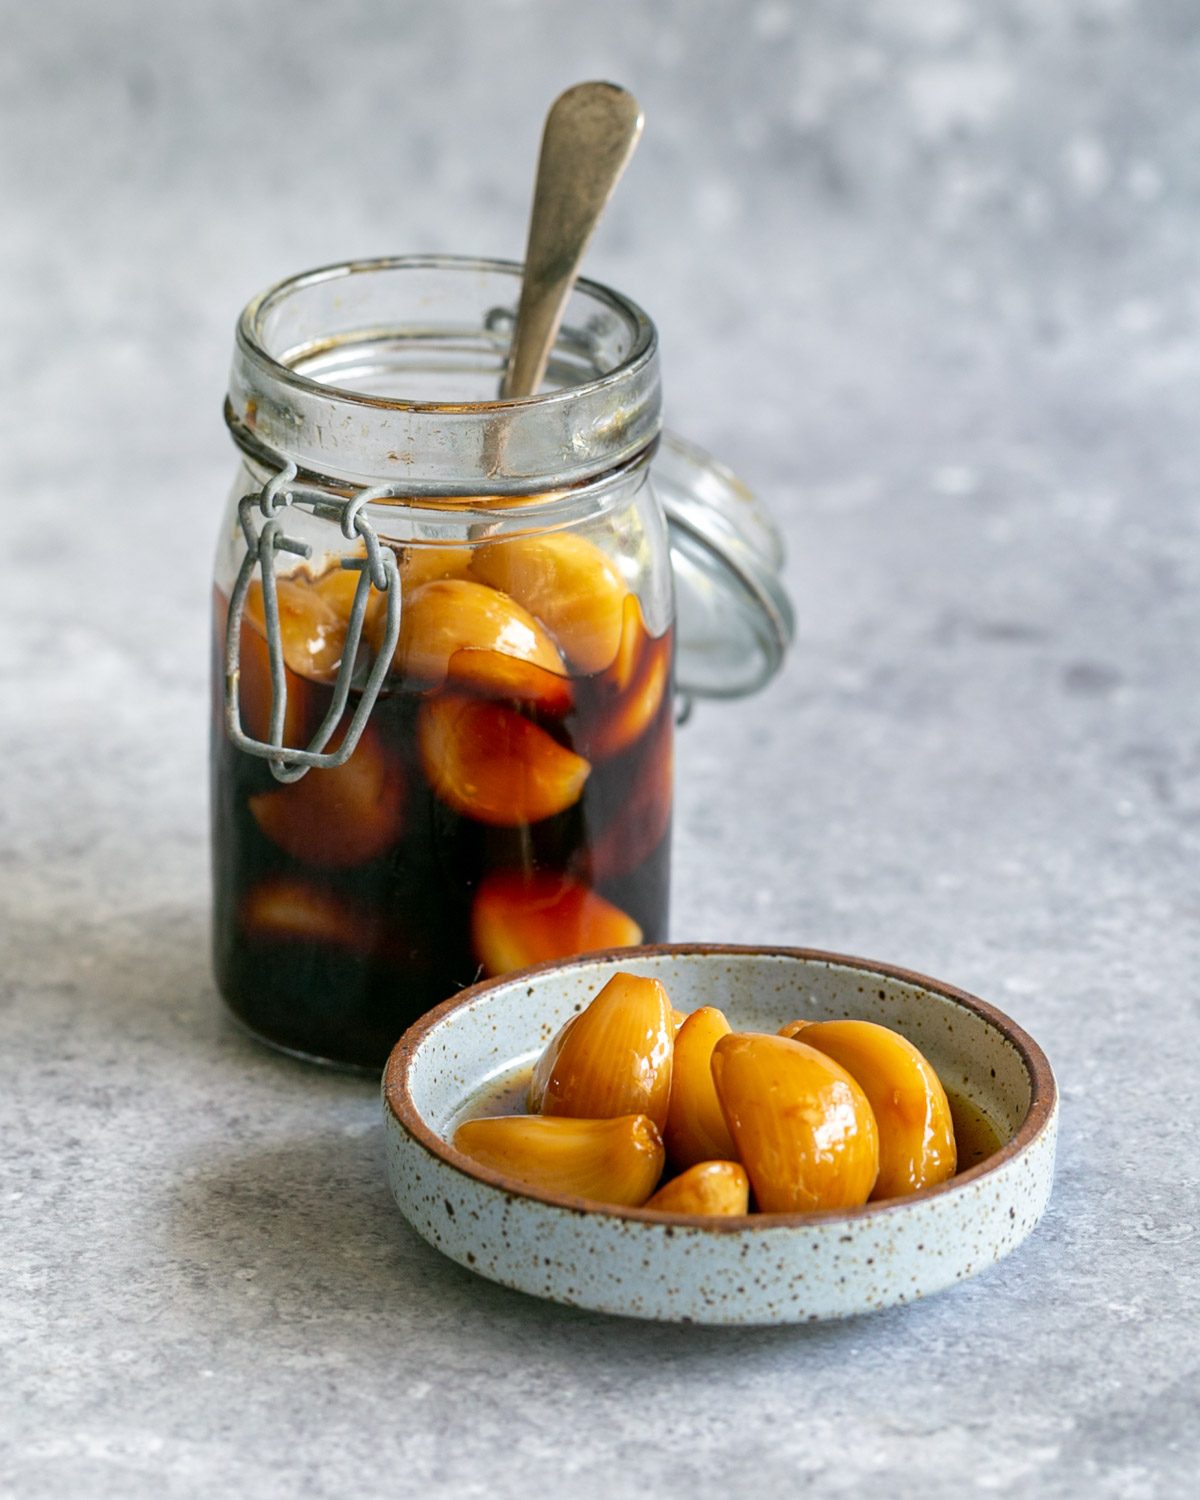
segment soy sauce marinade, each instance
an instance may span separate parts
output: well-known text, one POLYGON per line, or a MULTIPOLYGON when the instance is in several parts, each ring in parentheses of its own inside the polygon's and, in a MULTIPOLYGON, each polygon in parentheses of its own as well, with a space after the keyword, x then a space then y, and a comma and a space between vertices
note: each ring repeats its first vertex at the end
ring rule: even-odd
MULTIPOLYGON (((468 578, 457 552, 446 561, 405 570, 405 625, 392 669, 353 756, 340 771, 314 770, 289 787, 275 781, 265 761, 236 750, 224 732, 221 696, 227 599, 215 594, 212 801, 214 864, 214 959, 218 983, 232 1010, 255 1032, 282 1047, 342 1063, 377 1067, 410 1021, 482 975, 585 949, 666 937, 672 752, 671 635, 649 636, 635 597, 621 593, 589 638, 558 646, 535 614, 536 640, 511 596, 468 578), (518 656, 471 644, 482 640, 508 645, 518 656), (487 622, 499 610, 499 635, 487 622)), ((279 602, 289 683, 285 744, 305 744, 329 705, 355 573, 280 580, 279 602)), ((246 732, 265 739, 270 693, 260 594, 252 588, 242 629, 240 705, 246 732)), ((383 604, 374 597, 364 636, 378 638, 383 604)), ((572 549, 596 548, 570 537, 572 549)))

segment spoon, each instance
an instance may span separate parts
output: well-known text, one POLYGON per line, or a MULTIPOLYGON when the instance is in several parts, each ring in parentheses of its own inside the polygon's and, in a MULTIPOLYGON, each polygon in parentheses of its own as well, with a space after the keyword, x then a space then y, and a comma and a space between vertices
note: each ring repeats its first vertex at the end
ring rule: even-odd
POLYGON ((586 81, 569 88, 552 103, 544 126, 526 250, 524 277, 508 363, 500 390, 501 400, 533 395, 541 383, 566 304, 597 223, 637 143, 643 127, 643 114, 634 96, 616 84, 586 81))

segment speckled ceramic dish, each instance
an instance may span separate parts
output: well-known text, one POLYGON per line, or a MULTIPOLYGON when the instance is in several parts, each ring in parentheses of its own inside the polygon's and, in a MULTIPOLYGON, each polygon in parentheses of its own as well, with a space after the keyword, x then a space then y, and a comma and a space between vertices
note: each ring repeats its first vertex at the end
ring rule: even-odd
POLYGON ((844 1317, 919 1298, 979 1272, 1014 1249, 1035 1228, 1051 1193, 1057 1118, 1057 1090, 1047 1059, 1032 1038, 996 1009, 947 985, 890 966, 808 950, 673 945, 591 955, 477 985, 437 1008, 410 1029, 391 1054, 383 1084, 389 1179, 400 1209, 424 1238, 458 1263, 504 1285, 571 1305, 644 1318, 717 1324, 775 1324, 844 1317), (586 1005, 617 968, 658 977, 681 1011, 716 1004, 736 1029, 774 1031, 789 1019, 859 1017, 889 1025, 910 1038, 931 1059, 960 1113, 960 1173, 941 1187, 849 1212, 712 1219, 608 1207, 537 1192, 472 1162, 448 1143, 458 1123, 474 1114, 518 1107, 530 1066, 559 1024, 586 1005), (962 1147, 968 1121, 981 1115, 995 1127, 989 1153, 972 1165, 962 1147))

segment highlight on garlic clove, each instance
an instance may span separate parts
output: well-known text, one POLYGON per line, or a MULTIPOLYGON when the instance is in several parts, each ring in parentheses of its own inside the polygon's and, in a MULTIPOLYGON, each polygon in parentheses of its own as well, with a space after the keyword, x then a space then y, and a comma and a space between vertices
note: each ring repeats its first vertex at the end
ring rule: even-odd
MULTIPOLYGON (((333 681, 341 663, 346 632, 346 622, 335 607, 316 590, 309 581, 280 575, 275 581, 282 651, 285 664, 294 673, 313 682, 326 683, 333 681)), ((265 605, 261 580, 253 579, 247 589, 243 615, 243 635, 249 626, 266 640, 265 605)))
POLYGON ((573 667, 586 674, 598 673, 611 664, 620 648, 626 587, 616 566, 596 544, 575 532, 564 531, 498 540, 478 548, 470 566, 474 577, 510 595, 547 626, 573 667))

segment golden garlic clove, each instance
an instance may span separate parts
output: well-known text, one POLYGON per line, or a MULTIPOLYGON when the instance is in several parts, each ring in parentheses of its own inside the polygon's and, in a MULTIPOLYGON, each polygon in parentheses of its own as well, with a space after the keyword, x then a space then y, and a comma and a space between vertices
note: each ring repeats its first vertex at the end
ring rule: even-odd
POLYGON ((598 1119, 633 1114, 646 1114, 661 1129, 666 1121, 671 1088, 674 1036, 670 1001, 660 981, 619 971, 609 980, 592 1002, 558 1038, 553 1062, 545 1072, 545 1085, 541 1095, 541 1110, 548 1115, 598 1119))
POLYGON ((717 1041, 712 1057, 712 1070, 717 1092, 740 1158, 749 1175, 759 1209, 767 1213, 803 1213, 862 1205, 872 1192, 879 1170, 879 1141, 875 1119, 866 1096, 854 1079, 830 1058, 799 1041, 769 1035, 732 1034, 717 1041))
POLYGON ((880 1169, 871 1199, 896 1198, 939 1183, 954 1175, 957 1163, 956 1141, 949 1103, 939 1077, 922 1053, 906 1038, 886 1027, 862 1019, 816 1022, 804 1028, 804 1043, 830 1057, 856 1079, 870 1102, 878 1126, 880 1169))
POLYGON ((687 1013, 680 1011, 672 1006, 671 1017, 672 1023, 676 1036, 687 1018, 687 1013))
POLYGON ((401 552, 400 570, 405 597, 425 583, 435 580, 464 578, 468 575, 471 559, 471 548, 439 544, 405 546, 401 552))
MULTIPOLYGON (((315 682, 332 682, 340 665, 346 633, 345 622, 338 612, 309 582, 289 577, 276 577, 276 592, 284 663, 293 673, 315 682)), ((244 610, 243 635, 247 624, 265 638, 265 608, 261 581, 253 579, 247 591, 244 610)))
POLYGON ((678 1214, 717 1216, 746 1215, 749 1210, 749 1180, 743 1167, 732 1160, 707 1160, 694 1165, 661 1187, 645 1204, 645 1208, 678 1214))
POLYGON ((807 1027, 813 1023, 802 1019, 797 1019, 782 1026, 777 1034, 782 1037, 794 1039, 807 1027))
MULTIPOLYGON (((270 714, 273 695, 268 644, 263 634, 244 618, 239 640, 238 685, 239 718, 243 731, 252 738, 266 743, 270 737, 270 714)), ((313 684, 289 669, 285 663, 286 698, 282 742, 286 746, 305 747, 319 719, 313 684)), ((228 599, 218 590, 214 590, 215 633, 220 675, 223 675, 228 611, 228 599)))
POLYGON ((275 879, 252 889, 242 901, 239 915, 241 924, 248 934, 258 939, 288 942, 307 941, 340 947, 359 947, 362 939, 360 924, 353 913, 339 900, 301 881, 290 879, 275 879))
POLYGON ((464 647, 454 652, 449 659, 446 676, 451 683, 471 689, 492 698, 524 703, 552 716, 559 717, 571 709, 574 699, 574 691, 571 679, 530 662, 492 650, 464 647))
POLYGON ((489 690, 488 665, 506 656, 561 676, 566 675, 562 657, 544 627, 510 596, 467 579, 430 580, 405 597, 399 638, 393 661, 393 671, 421 687, 436 686, 447 679, 453 659, 466 673, 463 685, 489 690), (470 648, 474 654, 468 659, 459 655, 463 648, 470 648))
POLYGON ((553 1036, 541 1054, 532 1071, 527 1097, 527 1107, 531 1113, 541 1113, 546 1087, 566 1036, 579 1017, 578 1013, 568 1018, 553 1036))
MULTIPOLYGON (((351 757, 342 765, 326 769, 312 769, 301 779, 249 798, 249 809, 260 830, 285 853, 304 863, 332 869, 348 869, 378 857, 396 842, 402 829, 406 790, 401 763, 389 755, 377 731, 368 723, 351 757)), ((335 750, 341 739, 340 731, 328 746, 335 750)))
POLYGON ((472 907, 471 930, 475 954, 489 975, 498 975, 544 961, 607 948, 630 946, 642 942, 642 930, 630 916, 579 881, 550 872, 523 872, 500 870, 486 876, 478 887, 472 907))
POLYGON ((458 813, 493 826, 514 827, 538 822, 563 811, 578 801, 591 768, 589 762, 559 744, 547 732, 507 707, 454 694, 444 694, 422 704, 418 719, 417 740, 425 775, 437 797, 458 813))
POLYGON ((652 643, 643 655, 641 665, 630 687, 599 719, 588 740, 588 752, 597 760, 610 758, 630 748, 649 728, 662 707, 670 679, 670 639, 665 636, 652 643))
POLYGON ((621 640, 626 587, 615 565, 597 545, 575 532, 557 532, 502 540, 479 547, 470 567, 474 576, 513 597, 547 626, 574 667, 588 674, 601 671, 615 660, 621 640))
POLYGON ((581 1119, 535 1115, 496 1116, 467 1121, 456 1130, 453 1141, 455 1149, 489 1169, 537 1189, 612 1205, 641 1206, 652 1193, 662 1172, 664 1153, 659 1133, 653 1121, 638 1113, 610 1119, 581 1119))
MULTIPOLYGON (((337 565, 328 570, 313 581, 312 589, 335 610, 344 623, 348 625, 361 574, 359 569, 344 569, 337 565)), ((368 593, 363 619, 361 640, 375 649, 381 639, 386 621, 387 594, 372 587, 368 593)))
POLYGON ((628 795, 593 843, 591 869, 593 878, 601 882, 633 873, 669 837, 673 799, 674 763, 674 724, 670 713, 662 716, 633 776, 628 795))
POLYGON ((629 688, 649 639, 640 602, 636 594, 630 593, 624 598, 621 635, 616 655, 606 671, 604 682, 621 695, 629 688))
POLYGON ((700 1007, 684 1020, 676 1036, 671 1094, 664 1138, 671 1161, 679 1169, 713 1159, 737 1159, 738 1152, 723 1113, 713 1080, 711 1063, 714 1047, 721 1038, 730 1034, 730 1027, 723 1013, 715 1007, 700 1007))

